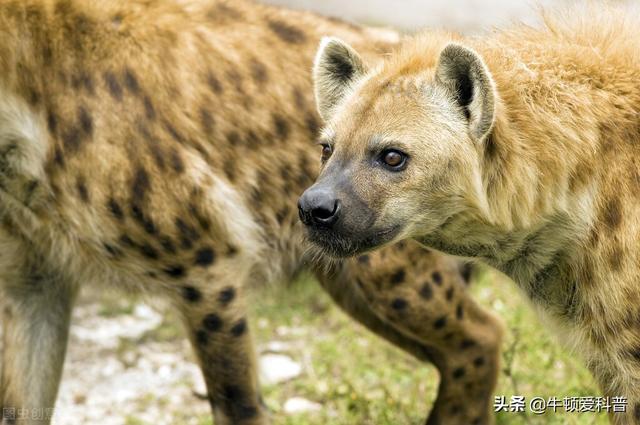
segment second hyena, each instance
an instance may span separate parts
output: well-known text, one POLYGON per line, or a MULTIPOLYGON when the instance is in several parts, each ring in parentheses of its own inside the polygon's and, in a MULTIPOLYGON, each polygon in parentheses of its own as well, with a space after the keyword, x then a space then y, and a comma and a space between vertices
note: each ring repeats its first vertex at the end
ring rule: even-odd
MULTIPOLYGON (((0 2, 0 267, 4 330, 0 400, 3 408, 32 410, 53 407, 62 368, 71 312, 78 291, 87 284, 101 283, 168 298, 182 315, 203 372, 216 424, 266 424, 268 418, 260 398, 251 339, 246 316, 246 294, 252 284, 291 279, 303 268, 312 268, 323 286, 344 310, 375 332, 419 358, 436 364, 442 375, 440 390, 428 423, 479 424, 490 422, 489 401, 496 377, 500 329, 495 319, 475 304, 465 291, 470 269, 457 262, 408 244, 355 260, 333 263, 314 257, 306 247, 297 217, 296 198, 316 175, 319 154, 312 143, 318 124, 311 93, 310 70, 319 37, 334 32, 364 49, 372 57, 393 47, 387 34, 308 14, 262 6, 244 1, 128 1, 30 0, 0 2)), ((18 423, 36 422, 24 417, 18 423)))

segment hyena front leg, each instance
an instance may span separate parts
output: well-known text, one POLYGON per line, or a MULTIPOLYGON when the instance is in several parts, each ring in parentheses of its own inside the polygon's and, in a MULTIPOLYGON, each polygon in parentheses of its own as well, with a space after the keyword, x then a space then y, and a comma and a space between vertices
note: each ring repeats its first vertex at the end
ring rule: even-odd
POLYGON ((484 425, 492 422, 491 401, 499 370, 500 344, 503 330, 500 322, 491 314, 476 304, 467 291, 468 277, 460 262, 436 253, 426 251, 412 243, 399 245, 348 261, 344 273, 345 284, 358 287, 377 316, 407 337, 429 348, 429 355, 441 375, 437 399, 427 421, 428 425, 442 424, 449 425, 484 425))
POLYGON ((268 423, 267 413, 260 396, 254 350, 247 320, 246 305, 243 292, 243 287, 238 280, 230 277, 226 283, 219 281, 214 284, 205 283, 183 286, 181 290, 181 307, 194 349, 198 357, 207 387, 209 400, 213 411, 215 425, 263 425, 268 423))
POLYGON ((0 393, 3 423, 10 424, 46 424, 50 422, 56 397, 65 357, 71 313, 76 291, 75 286, 61 274, 39 263, 37 255, 25 251, 22 263, 16 262, 2 272, 3 344, 3 350, 0 393))
MULTIPOLYGON (((615 360, 610 358, 611 352, 600 352, 598 356, 588 361, 588 367, 596 379, 609 401, 610 406, 609 415, 612 425, 640 425, 640 363, 637 358, 636 348, 630 351, 627 347, 623 347, 619 355, 615 360), (617 405, 618 411, 613 410, 613 404, 617 405)), ((612 341, 602 340, 604 349, 615 347, 620 344, 620 333, 611 334, 612 341)))

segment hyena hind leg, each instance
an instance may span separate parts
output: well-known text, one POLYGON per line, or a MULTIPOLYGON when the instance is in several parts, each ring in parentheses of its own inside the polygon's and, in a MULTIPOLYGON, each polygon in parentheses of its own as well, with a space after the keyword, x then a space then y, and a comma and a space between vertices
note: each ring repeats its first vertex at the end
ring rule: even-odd
POLYGON ((247 313, 242 284, 234 277, 227 280, 220 280, 213 282, 189 283, 180 287, 179 306, 185 321, 189 335, 203 373, 216 425, 265 425, 269 422, 266 409, 263 404, 259 389, 253 344, 247 320, 247 313))
POLYGON ((71 314, 76 292, 75 286, 60 274, 33 261, 34 256, 25 256, 24 264, 17 267, 14 262, 12 269, 3 271, 0 289, 0 304, 3 316, 3 334, 2 365, 0 383, 0 415, 4 424, 50 424, 63 366, 66 350, 71 314))

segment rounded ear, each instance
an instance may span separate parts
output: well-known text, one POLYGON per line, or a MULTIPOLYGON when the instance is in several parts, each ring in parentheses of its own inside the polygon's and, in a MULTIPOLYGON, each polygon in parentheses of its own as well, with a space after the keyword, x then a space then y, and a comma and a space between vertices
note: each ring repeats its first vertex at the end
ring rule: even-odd
POLYGON ((436 70, 436 80, 448 90, 468 119, 470 135, 481 142, 491 131, 494 124, 496 96, 495 84, 489 71, 479 54, 464 46, 452 43, 446 46, 441 52, 436 70))
POLYGON ((331 118, 333 111, 346 92, 351 83, 366 73, 365 66, 358 53, 350 46, 341 40, 333 37, 323 37, 314 61, 313 74, 315 95, 318 110, 323 120, 327 121, 331 118))

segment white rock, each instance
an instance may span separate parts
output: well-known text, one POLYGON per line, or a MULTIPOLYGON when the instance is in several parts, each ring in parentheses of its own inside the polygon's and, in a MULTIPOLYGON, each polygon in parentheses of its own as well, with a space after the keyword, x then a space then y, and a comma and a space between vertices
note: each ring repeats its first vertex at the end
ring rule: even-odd
POLYGON ((322 407, 322 405, 300 397, 294 397, 287 400, 284 405, 284 411, 289 414, 293 414, 307 412, 319 411, 322 407))
POLYGON ((260 357, 260 375, 262 383, 269 385, 275 384, 287 381, 300 375, 302 371, 301 365, 297 363, 287 356, 279 354, 266 354, 260 357))
POLYGON ((263 351, 275 353, 280 353, 285 352, 291 350, 292 346, 292 344, 287 342, 277 341, 270 341, 264 346, 263 351))

